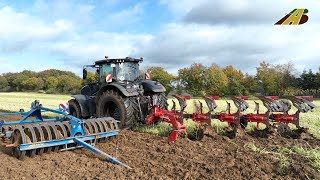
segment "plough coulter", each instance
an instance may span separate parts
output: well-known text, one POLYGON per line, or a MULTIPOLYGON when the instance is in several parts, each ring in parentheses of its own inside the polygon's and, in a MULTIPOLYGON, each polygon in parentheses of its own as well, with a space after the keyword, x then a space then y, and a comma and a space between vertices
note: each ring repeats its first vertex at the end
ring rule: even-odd
POLYGON ((2 139, 4 147, 12 149, 12 154, 16 157, 21 160, 25 158, 25 156, 34 157, 36 154, 41 155, 45 153, 70 150, 84 147, 85 148, 97 154, 101 158, 110 162, 129 168, 131 168, 115 158, 94 147, 95 143, 107 141, 111 137, 117 136, 119 130, 117 121, 110 117, 88 119, 83 120, 67 114, 66 112, 42 107, 37 100, 32 105, 31 110, 27 112, 19 111, 21 112, 0 114, 0 119, 1 117, 19 114, 23 116, 19 121, 8 121, 0 120, 0 135, 2 139), (43 118, 42 113, 44 111, 57 114, 56 118, 47 119, 43 118))
POLYGON ((186 134, 186 126, 182 124, 184 119, 191 119, 199 124, 200 133, 198 139, 202 139, 204 130, 207 126, 212 131, 211 119, 215 119, 227 123, 229 128, 233 133, 233 137, 237 134, 242 134, 242 129, 245 129, 249 123, 256 123, 256 127, 258 128, 260 124, 264 124, 267 131, 271 130, 274 124, 281 124, 285 129, 289 129, 289 124, 293 124, 300 130, 306 131, 305 128, 300 127, 299 122, 300 113, 305 113, 313 110, 316 106, 312 102, 314 97, 308 96, 300 96, 286 97, 285 99, 281 99, 277 96, 264 96, 258 97, 262 102, 263 106, 267 109, 265 112, 261 112, 259 102, 255 101, 255 108, 253 113, 243 113, 249 108, 249 104, 245 101, 249 99, 247 96, 235 96, 231 98, 236 108, 236 112, 231 112, 231 103, 227 101, 227 106, 225 111, 215 112, 217 106, 216 102, 219 98, 219 96, 206 96, 204 99, 208 107, 208 111, 204 113, 203 104, 201 101, 194 103, 196 107, 196 112, 189 114, 184 111, 187 106, 187 101, 192 97, 188 96, 181 96, 173 95, 178 101, 181 108, 177 111, 175 101, 172 100, 173 106, 171 110, 161 109, 158 104, 157 96, 153 96, 152 107, 150 114, 146 119, 146 123, 148 124, 160 121, 166 122, 172 125, 173 130, 168 139, 168 141, 175 141, 180 133, 186 134), (291 109, 292 105, 297 109, 295 113, 291 114, 289 112, 291 109))

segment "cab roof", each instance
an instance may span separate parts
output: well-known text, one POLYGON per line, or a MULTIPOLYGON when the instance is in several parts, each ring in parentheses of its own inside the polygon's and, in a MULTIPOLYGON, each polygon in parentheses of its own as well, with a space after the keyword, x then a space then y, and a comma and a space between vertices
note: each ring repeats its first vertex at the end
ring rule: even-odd
POLYGON ((99 60, 95 62, 95 65, 107 64, 112 63, 117 63, 130 62, 134 62, 139 63, 143 61, 143 59, 142 58, 138 59, 136 58, 126 57, 126 58, 110 59, 107 58, 103 60, 99 60))

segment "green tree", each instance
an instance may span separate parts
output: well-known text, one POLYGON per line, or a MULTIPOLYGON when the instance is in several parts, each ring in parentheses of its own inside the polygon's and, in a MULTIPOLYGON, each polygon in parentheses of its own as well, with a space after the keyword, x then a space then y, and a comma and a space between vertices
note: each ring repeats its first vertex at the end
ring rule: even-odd
POLYGON ((15 77, 15 78, 12 83, 14 88, 15 88, 16 91, 22 91, 24 88, 22 82, 28 79, 28 76, 21 74, 17 74, 15 77))
POLYGON ((224 68, 223 71, 227 76, 228 80, 227 93, 229 95, 242 95, 246 93, 245 87, 243 85, 244 77, 243 73, 239 70, 237 70, 231 65, 224 68))
POLYGON ((227 91, 228 79, 227 75, 224 73, 223 69, 219 67, 220 66, 214 64, 210 67, 206 69, 205 73, 206 77, 205 86, 205 91, 207 95, 217 95, 221 96, 225 95, 227 91))
POLYGON ((53 76, 50 76, 52 77, 48 77, 46 80, 46 84, 45 82, 46 89, 52 89, 50 90, 55 89, 56 89, 59 83, 59 82, 58 78, 57 78, 53 76))
POLYGON ((244 77, 243 81, 243 85, 245 89, 246 92, 243 94, 247 95, 250 94, 254 94, 256 93, 258 89, 258 85, 257 81, 254 76, 247 74, 245 74, 244 77))
POLYGON ((98 74, 97 73, 89 72, 88 70, 87 75, 87 77, 84 81, 83 79, 83 84, 85 84, 97 82, 98 78, 98 74))
POLYGON ((6 78, 2 76, 0 76, 0 90, 2 90, 7 89, 9 84, 6 78))
POLYGON ((317 73, 316 74, 316 85, 317 85, 316 89, 320 89, 320 68, 319 68, 317 73))
POLYGON ((293 63, 291 62, 289 62, 285 64, 279 64, 273 67, 277 70, 281 77, 280 87, 282 92, 287 91, 285 90, 291 91, 292 89, 292 87, 296 87, 298 84, 297 79, 294 74, 296 74, 296 70, 293 63))
POLYGON ((178 73, 180 81, 187 91, 188 92, 194 96, 197 96, 204 95, 206 90, 205 83, 206 79, 205 78, 206 67, 201 64, 194 63, 189 67, 187 68, 179 69, 178 73))
POLYGON ((320 86, 317 85, 317 75, 313 73, 311 69, 307 72, 308 71, 303 71, 303 72, 300 77, 299 80, 299 87, 305 90, 310 89, 316 89, 320 86))
POLYGON ((82 79, 78 78, 71 77, 67 75, 61 75, 63 76, 59 76, 58 79, 59 80, 58 87, 59 91, 63 93, 70 93, 74 94, 79 92, 81 87, 81 80, 82 79))
POLYGON ((279 95, 281 91, 281 87, 282 77, 280 73, 270 64, 265 62, 261 62, 259 67, 257 67, 257 78, 260 83, 260 84, 264 90, 264 94, 267 95, 279 95))
POLYGON ((147 71, 150 75, 152 80, 154 80, 160 82, 166 89, 166 94, 168 94, 171 90, 172 88, 170 84, 171 80, 177 79, 175 78, 177 77, 173 75, 164 70, 164 68, 162 67, 149 67, 148 66, 147 71))
POLYGON ((42 79, 40 78, 33 77, 26 79, 23 81, 21 83, 22 90, 32 91, 36 91, 42 89, 43 89, 44 83, 42 79))

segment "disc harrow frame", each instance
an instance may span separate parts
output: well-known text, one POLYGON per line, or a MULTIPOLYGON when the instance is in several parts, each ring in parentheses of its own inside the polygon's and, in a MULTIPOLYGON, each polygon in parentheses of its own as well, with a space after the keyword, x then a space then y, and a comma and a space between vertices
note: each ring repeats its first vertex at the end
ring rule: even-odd
POLYGON ((105 141, 111 137, 117 136, 119 132, 118 121, 117 121, 110 117, 98 118, 83 120, 67 114, 66 112, 43 107, 38 103, 37 105, 32 107, 30 111, 26 112, 21 112, 0 114, 0 118, 4 116, 9 116, 13 114, 20 114, 24 116, 18 121, 8 121, 0 120, 0 137, 2 137, 3 143, 4 146, 12 149, 12 154, 21 160, 27 156, 32 157, 46 153, 71 150, 84 147, 95 153, 101 158, 110 162, 129 168, 130 167, 111 156, 94 147, 95 143, 105 141), (52 118, 44 119, 41 113, 44 111, 54 113, 58 115, 56 118, 52 118))

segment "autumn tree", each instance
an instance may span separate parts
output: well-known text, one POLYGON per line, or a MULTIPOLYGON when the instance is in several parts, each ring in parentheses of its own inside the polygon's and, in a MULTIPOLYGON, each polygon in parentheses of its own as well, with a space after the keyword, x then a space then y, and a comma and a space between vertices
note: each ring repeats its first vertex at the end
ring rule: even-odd
POLYGON ((228 79, 227 75, 224 73, 223 69, 219 67, 220 66, 213 64, 215 65, 213 65, 206 69, 205 74, 205 89, 206 95, 217 95, 222 96, 226 94, 227 93, 228 79))
POLYGON ((22 90, 26 90, 29 91, 43 89, 44 83, 42 79, 41 78, 31 77, 26 79, 21 82, 21 86, 22 90))
POLYGON ((59 81, 57 77, 51 76, 46 79, 46 83, 45 86, 47 90, 52 90, 56 88, 57 88, 57 87, 59 83, 59 81))
POLYGON ((195 63, 190 66, 191 67, 179 69, 178 73, 179 79, 180 79, 182 84, 188 92, 194 96, 197 96, 204 95, 206 90, 205 77, 206 67, 201 64, 195 63))
POLYGON ((270 64, 265 62, 261 62, 259 67, 257 67, 257 78, 259 82, 259 85, 264 89, 264 93, 267 95, 279 95, 281 91, 281 85, 282 79, 281 74, 270 64))
POLYGON ((223 71, 226 75, 228 79, 227 91, 228 95, 242 95, 246 93, 245 87, 243 85, 244 77, 243 73, 239 70, 236 69, 231 65, 224 68, 223 71))

